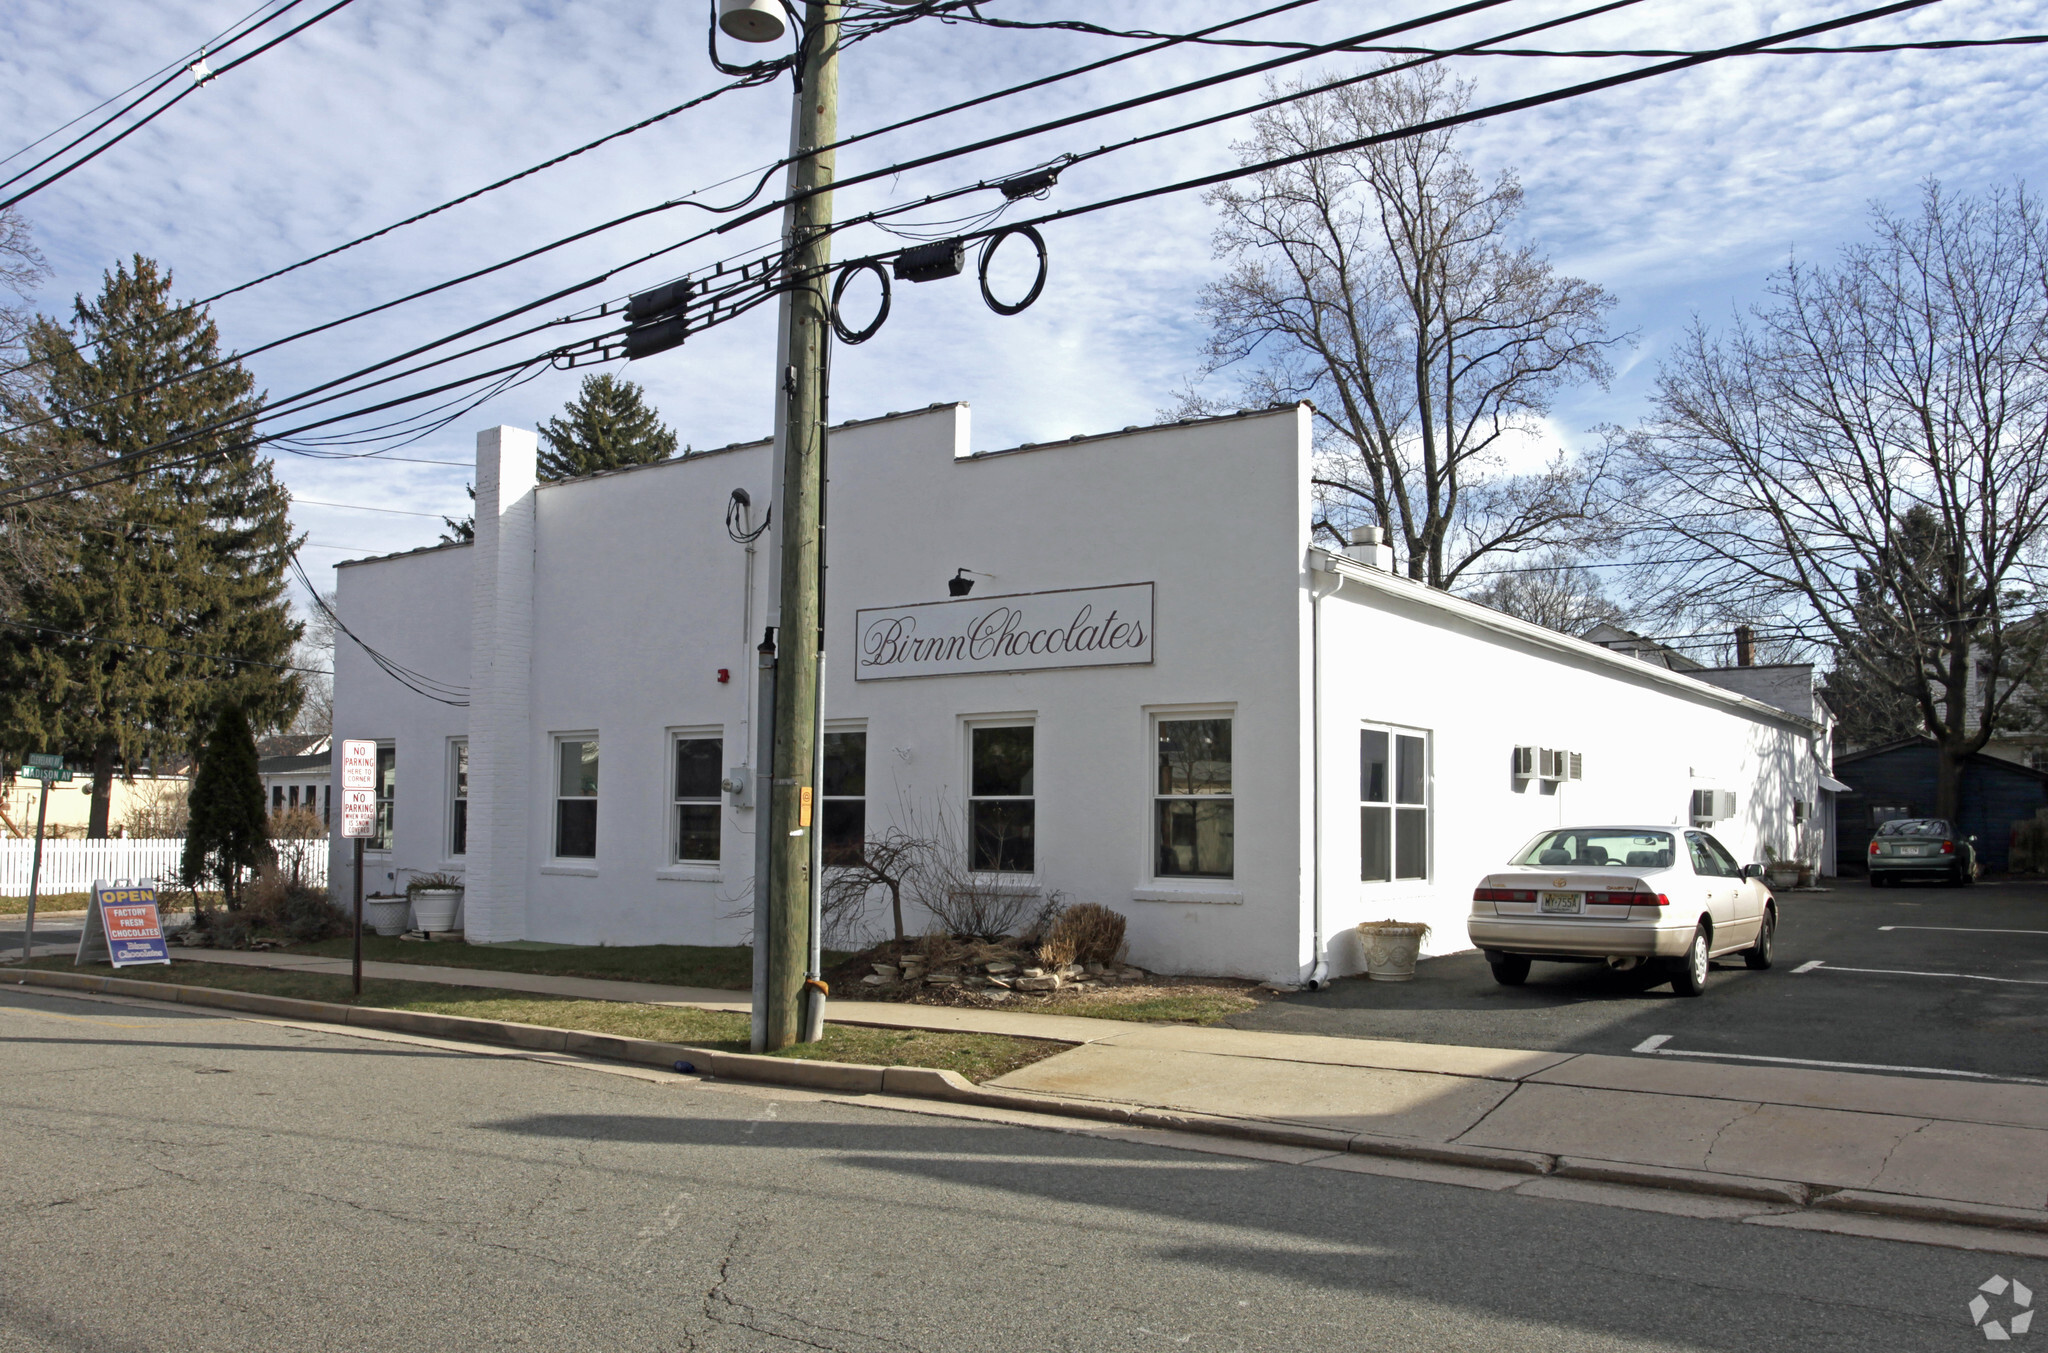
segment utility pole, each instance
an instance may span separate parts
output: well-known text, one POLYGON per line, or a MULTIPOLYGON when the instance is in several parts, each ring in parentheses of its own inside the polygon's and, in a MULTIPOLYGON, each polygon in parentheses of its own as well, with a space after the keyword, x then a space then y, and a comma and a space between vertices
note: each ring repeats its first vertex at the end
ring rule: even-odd
POLYGON ((783 369, 776 374, 776 394, 783 433, 775 523, 780 560, 771 795, 757 827, 767 835, 767 990, 759 1042, 766 1052, 786 1047, 803 1039, 806 967, 809 963, 814 834, 822 829, 822 805, 816 792, 821 626, 822 503, 829 312, 825 274, 830 262, 831 193, 835 157, 815 149, 836 140, 840 4, 833 0, 807 0, 793 121, 785 232, 784 278, 801 279, 781 300, 783 369))

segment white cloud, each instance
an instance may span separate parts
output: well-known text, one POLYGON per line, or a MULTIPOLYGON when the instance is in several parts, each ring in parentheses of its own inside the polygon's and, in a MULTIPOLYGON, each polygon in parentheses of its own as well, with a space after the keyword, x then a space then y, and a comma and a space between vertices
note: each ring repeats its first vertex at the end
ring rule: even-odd
MULTIPOLYGON (((42 299, 54 311, 133 251, 173 267, 181 296, 209 293, 381 225, 712 88, 699 4, 503 5, 464 0, 395 5, 365 0, 208 87, 107 155, 25 204, 58 273, 42 299)), ((1821 256, 1861 233, 1870 201, 1903 203, 1930 174, 1964 190, 2041 173, 2042 66, 2033 48, 1872 56, 1741 58, 1475 126, 1465 144, 1481 165, 1518 168, 1529 191, 1525 229, 1567 268, 1618 295, 1617 326, 1639 335, 1610 391, 1580 390, 1561 400, 1539 441, 1583 442, 1587 427, 1637 417, 1661 352, 1695 311, 1715 320, 1752 298, 1790 249, 1821 256)), ((1011 320, 983 310, 971 276, 896 290, 894 314, 876 341, 836 357, 833 414, 850 418, 962 397, 976 404, 976 443, 991 446, 1147 422, 1199 362, 1198 289, 1211 274, 1208 209, 1191 193, 1051 226, 1051 277, 1039 305, 1011 320)), ((240 350, 776 159, 787 141, 787 84, 737 93, 427 222, 215 306, 226 342, 240 350)), ((248 0, 17 0, 0 12, 0 123, 25 141, 204 39, 243 13, 248 0)), ((711 223, 702 212, 663 213, 404 308, 250 360, 274 395, 301 388, 609 268, 711 223)), ((859 130, 1125 47, 1119 40, 923 23, 851 49, 844 63, 842 131, 859 130)), ((767 309, 632 369, 685 440, 702 447, 758 436, 769 425, 773 319, 767 309)), ((1237 65, 1257 52, 1182 48, 842 151, 842 175, 1237 65)), ((1007 172, 1253 97, 1256 81, 1241 82, 841 192, 842 215, 1007 172)), ((1822 3, 1650 0, 1599 20, 1526 39, 1528 46, 1700 46, 1786 29, 1840 12, 1822 3)), ((286 458, 280 468, 300 497, 451 514, 466 510, 462 467, 286 458)), ((1066 206, 1227 166, 1238 127, 1225 125, 1070 169, 1047 206, 1066 206)), ((1820 42, 1998 35, 2024 27, 2029 15, 1989 0, 1950 0, 1820 42)), ((465 463, 476 427, 499 421, 534 426, 574 391, 575 375, 553 372, 401 454, 465 463)), ((432 519, 300 506, 298 518, 319 545, 403 549, 439 535, 432 519)), ((1488 103, 1629 67, 1629 62, 1491 58, 1461 64, 1488 103)), ((543 313, 616 296, 776 234, 768 219, 602 284, 543 313)), ((1259 26, 1263 34, 1330 39, 1361 23, 1361 7, 1328 2, 1259 26)), ((1222 19, 1240 5, 1184 0, 1114 7, 1118 18, 1163 29, 1222 19)), ((1521 2, 1426 32, 1460 41, 1557 11, 1521 2)), ((1015 0, 992 13, 1067 18, 1073 6, 1015 0)), ((880 232, 857 229, 838 242, 842 254, 884 247, 880 232)))

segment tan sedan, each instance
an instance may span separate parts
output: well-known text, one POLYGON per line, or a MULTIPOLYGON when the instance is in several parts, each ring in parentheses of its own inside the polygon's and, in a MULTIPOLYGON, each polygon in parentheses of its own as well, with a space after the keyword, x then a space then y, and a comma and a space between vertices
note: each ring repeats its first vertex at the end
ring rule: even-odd
POLYGON ((1501 871, 1487 875, 1475 890, 1468 926, 1473 942, 1485 953, 1497 982, 1521 986, 1534 959, 1571 962, 1604 961, 1621 969, 1656 963, 1669 972, 1674 992, 1691 997, 1702 992, 1712 957, 1739 952, 1753 970, 1770 967, 1778 904, 1755 867, 1744 868, 1709 832, 1662 827, 1605 826, 1564 828, 1541 833, 1501 871))

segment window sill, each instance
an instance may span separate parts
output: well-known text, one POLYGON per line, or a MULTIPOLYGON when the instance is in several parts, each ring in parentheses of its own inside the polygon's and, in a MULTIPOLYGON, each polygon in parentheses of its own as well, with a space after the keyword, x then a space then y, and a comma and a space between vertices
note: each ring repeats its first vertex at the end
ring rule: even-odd
POLYGON ((540 866, 539 873, 546 875, 585 877, 599 877, 599 869, 597 865, 555 863, 540 866))
POLYGON ((1208 904, 1219 905, 1243 905, 1243 893, 1222 888, 1181 887, 1164 887, 1152 886, 1133 889, 1132 896, 1133 901, 1148 902, 1208 904))
POLYGON ((658 868, 653 876, 660 881, 707 882, 723 882, 722 866, 713 862, 701 865, 691 865, 681 864, 658 868))
POLYGON ((1043 894, 1043 886, 1033 875, 971 874, 969 878, 971 882, 970 886, 1002 895, 1027 896, 1037 896, 1043 894))

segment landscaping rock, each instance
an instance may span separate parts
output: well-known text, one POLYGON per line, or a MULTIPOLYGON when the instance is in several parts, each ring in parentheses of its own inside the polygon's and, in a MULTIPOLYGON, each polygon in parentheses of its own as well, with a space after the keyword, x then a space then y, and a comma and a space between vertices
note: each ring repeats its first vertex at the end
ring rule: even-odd
POLYGON ((863 984, 871 986, 893 985, 893 979, 874 974, 870 974, 860 979, 863 984))
POLYGON ((901 970, 895 966, 877 963, 872 965, 873 975, 885 982, 893 982, 898 979, 901 974, 901 970))
POLYGON ((1018 964, 1008 961, 995 961, 986 965, 985 970, 991 977, 1000 976, 1016 973, 1018 969, 1018 964))
POLYGON ((1056 975, 1048 976, 1026 977, 1015 978, 1011 984, 1017 991, 1056 991, 1062 986, 1062 978, 1056 975))

